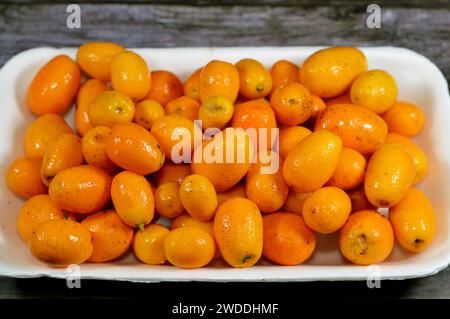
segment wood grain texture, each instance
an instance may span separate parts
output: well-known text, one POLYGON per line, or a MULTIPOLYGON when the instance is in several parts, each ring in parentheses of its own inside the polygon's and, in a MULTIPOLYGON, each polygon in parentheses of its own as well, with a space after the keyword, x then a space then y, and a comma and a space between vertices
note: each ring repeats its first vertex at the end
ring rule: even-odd
POLYGON ((338 7, 350 5, 365 6, 372 3, 376 3, 383 7, 406 7, 415 8, 446 7, 450 6, 449 0, 430 0, 426 1, 422 0, 398 0, 394 1, 390 0, 379 0, 375 1, 371 0, 129 0, 125 1, 121 0, 79 0, 75 1, 69 0, 4 0, 3 3, 45 3, 49 4, 62 3, 117 3, 136 3, 159 4, 171 4, 197 6, 218 6, 229 5, 252 6, 268 5, 275 6, 309 6, 316 7, 321 6, 338 7))
MULTIPOLYGON (((88 0, 70 1, 81 4, 82 14, 82 28, 71 30, 66 27, 66 1, 7 0, 0 2, 0 67, 15 54, 26 49, 39 46, 77 46, 86 41, 101 40, 114 41, 129 47, 231 46, 262 46, 343 45, 372 46, 391 45, 409 48, 427 56, 442 70, 448 80, 450 80, 450 4, 449 0, 425 1, 421 0, 375 1, 382 6, 382 29, 368 29, 365 24, 366 17, 365 6, 372 1, 276 0, 177 0, 155 1, 133 0, 121 5, 119 0, 104 0, 93 4, 88 0), (167 3, 161 5, 155 2, 167 3)), ((96 281, 83 281, 80 290, 67 289, 64 281, 44 278, 27 280, 0 278, 0 298, 71 297, 75 296, 114 297, 146 296, 155 289, 168 296, 179 288, 181 293, 191 291, 193 286, 222 288, 221 284, 154 284, 150 290, 143 284, 96 281)), ((382 289, 367 289, 365 282, 331 283, 302 283, 298 293, 317 297, 408 298, 450 298, 450 267, 434 276, 411 280, 382 282, 382 289)), ((271 288, 281 293, 286 285, 300 284, 274 284, 271 288)), ((249 291, 241 284, 234 284, 237 291, 249 291)))
POLYGON ((438 65, 449 81, 450 77, 450 9, 434 8, 425 10, 416 8, 382 8, 382 29, 368 29, 365 24, 367 13, 359 8, 349 5, 336 8, 328 7, 316 7, 300 8, 296 7, 246 6, 211 6, 205 7, 158 5, 82 4, 82 29, 68 29, 65 23, 67 15, 64 4, 51 5, 45 4, 24 5, 14 4, 0 5, 0 66, 13 55, 28 48, 39 46, 77 46, 84 41, 101 40, 115 41, 129 47, 227 46, 269 45, 276 46, 317 45, 347 45, 370 46, 391 45, 409 48, 427 56, 438 65))

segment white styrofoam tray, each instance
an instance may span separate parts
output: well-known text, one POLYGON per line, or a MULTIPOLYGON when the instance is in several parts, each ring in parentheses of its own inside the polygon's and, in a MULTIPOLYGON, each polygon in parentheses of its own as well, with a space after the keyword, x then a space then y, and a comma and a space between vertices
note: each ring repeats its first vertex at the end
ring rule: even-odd
MULTIPOLYGON (((427 119, 423 133, 415 139, 427 154, 430 170, 426 179, 420 186, 432 200, 437 216, 438 227, 435 240, 427 250, 419 254, 411 254, 396 246, 390 258, 376 269, 352 265, 345 261, 339 253, 336 234, 328 235, 319 235, 317 248, 312 258, 302 265, 286 267, 273 265, 263 262, 252 268, 244 269, 234 269, 219 263, 202 269, 184 270, 169 266, 151 266, 138 263, 131 253, 112 263, 81 265, 81 278, 87 278, 134 281, 139 282, 167 281, 288 281, 341 280, 365 280, 379 275, 380 279, 400 279, 424 276, 433 274, 446 267, 450 261, 450 207, 449 200, 450 178, 450 105, 447 82, 436 66, 425 57, 406 49, 390 47, 362 48, 368 59, 370 69, 379 68, 387 70, 396 78, 399 88, 399 98, 411 101, 422 107, 427 119)), ((0 118, 0 170, 3 174, 9 162, 23 154, 22 143, 25 129, 34 118, 25 105, 27 87, 40 67, 57 54, 66 54, 74 58, 76 53, 75 48, 37 48, 20 53, 9 60, 0 71, 0 97, 2 112, 0 118)), ((152 70, 167 69, 174 72, 184 80, 192 72, 214 58, 234 62, 249 57, 257 59, 269 67, 278 59, 286 59, 299 64, 319 47, 241 47, 237 48, 202 48, 134 49, 147 60, 152 70)), ((20 238, 16 229, 16 218, 23 201, 12 194, 4 183, 0 182, 0 275, 25 278, 45 276, 62 278, 67 276, 67 270, 51 268, 35 259, 29 252, 26 245, 20 238)), ((66 116, 68 123, 73 124, 73 109, 66 116)))

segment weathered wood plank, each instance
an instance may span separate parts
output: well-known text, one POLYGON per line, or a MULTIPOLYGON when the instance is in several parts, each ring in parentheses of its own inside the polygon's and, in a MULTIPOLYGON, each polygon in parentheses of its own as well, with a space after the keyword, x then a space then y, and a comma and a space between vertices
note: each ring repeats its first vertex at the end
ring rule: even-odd
POLYGON ((224 46, 270 45, 274 46, 299 45, 344 45, 372 46, 389 45, 406 47, 425 55, 434 61, 450 80, 450 9, 421 9, 387 8, 382 9, 382 29, 367 29, 365 22, 368 15, 365 11, 353 6, 345 6, 341 8, 319 7, 303 8, 263 6, 255 7, 230 6, 222 7, 199 7, 187 6, 102 4, 104 5, 82 4, 82 29, 68 29, 65 23, 67 15, 64 4, 50 5, 45 4, 25 5, 10 4, 12 5, 0 5, 0 66, 13 55, 25 49, 38 46, 77 46, 84 41, 95 40, 104 40, 115 41, 130 47, 224 46))

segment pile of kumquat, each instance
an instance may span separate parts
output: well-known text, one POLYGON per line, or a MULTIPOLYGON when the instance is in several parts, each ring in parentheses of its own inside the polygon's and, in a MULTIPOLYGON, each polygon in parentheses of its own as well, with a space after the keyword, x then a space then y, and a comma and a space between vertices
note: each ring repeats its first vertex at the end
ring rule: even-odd
POLYGON ((71 264, 111 262, 132 248, 140 262, 152 265, 169 263, 181 268, 199 268, 221 259, 234 268, 251 267, 263 258, 280 265, 297 265, 309 259, 316 249, 316 233, 327 234, 339 232, 339 250, 349 262, 359 265, 380 263, 389 258, 396 240, 402 248, 412 252, 420 252, 429 246, 435 236, 436 228, 435 214, 429 198, 415 186, 425 178, 428 168, 426 154, 409 138, 421 132, 426 118, 420 108, 412 103, 397 100, 398 90, 395 79, 385 70, 369 70, 365 53, 354 47, 332 47, 315 52, 299 66, 289 61, 279 60, 269 70, 255 59, 242 59, 236 63, 214 60, 193 72, 184 83, 169 70, 151 70, 143 57, 114 43, 90 42, 79 47, 75 61, 65 55, 56 56, 42 67, 29 85, 26 102, 29 109, 37 117, 25 131, 24 156, 11 163, 6 173, 6 182, 13 193, 27 200, 20 210, 17 220, 18 232, 36 258, 54 267, 64 267, 71 264), (75 131, 66 122, 62 115, 76 102, 75 131))

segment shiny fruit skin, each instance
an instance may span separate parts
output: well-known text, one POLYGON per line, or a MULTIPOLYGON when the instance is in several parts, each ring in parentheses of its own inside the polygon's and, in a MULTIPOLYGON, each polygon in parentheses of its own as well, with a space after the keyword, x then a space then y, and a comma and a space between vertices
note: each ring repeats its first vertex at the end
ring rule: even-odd
POLYGON ((166 104, 165 109, 166 114, 175 114, 186 118, 192 121, 198 119, 198 115, 200 107, 200 103, 196 100, 192 98, 185 96, 181 96, 170 101, 166 104))
POLYGON ((112 173, 116 171, 117 167, 111 160, 107 155, 106 150, 106 144, 109 137, 112 131, 110 127, 102 126, 97 126, 92 128, 86 132, 82 139, 82 152, 85 159, 88 164, 94 166, 98 167, 104 170, 108 173, 112 173))
POLYGON ((198 101, 200 101, 200 76, 202 69, 203 68, 199 68, 193 73, 188 77, 183 86, 183 91, 184 95, 192 98, 198 101))
POLYGON ((428 171, 428 163, 427 158, 424 152, 420 148, 420 147, 407 137, 394 133, 388 133, 385 143, 388 144, 399 144, 405 147, 413 158, 416 173, 414 180, 414 184, 421 182, 425 177, 428 171))
POLYGON ((430 200, 428 198, 423 192, 415 188, 411 188, 402 200, 396 205, 390 208, 389 213, 389 218, 392 224, 395 236, 402 247, 409 251, 416 252, 424 251, 432 242, 436 233, 436 216, 430 200))
POLYGON ((87 228, 91 234, 92 239, 93 251, 87 261, 99 263, 111 261, 123 255, 129 248, 132 242, 134 233, 132 228, 124 224, 116 212, 112 210, 105 210, 86 217, 81 223, 81 225, 87 228))
POLYGON ((146 99, 150 99, 158 101, 164 108, 168 102, 183 95, 183 86, 181 82, 177 76, 171 72, 163 70, 160 70, 151 72, 152 84, 149 92, 146 99))
POLYGON ((263 243, 263 219, 256 205, 251 201, 244 198, 235 197, 228 200, 218 207, 214 220, 214 236, 223 257, 227 263, 236 268, 245 268, 250 267, 256 264, 262 255, 263 243))
POLYGON ((411 136, 419 134, 423 129, 425 120, 425 116, 422 110, 417 106, 409 102, 400 101, 396 103, 383 114, 382 117, 388 125, 389 132, 396 133, 406 136, 411 136))
POLYGON ((51 140, 63 133, 73 133, 72 129, 67 124, 62 117, 55 114, 48 114, 41 116, 32 122, 26 130, 24 140, 24 149, 27 156, 31 158, 43 158, 46 149, 51 140))
POLYGON ((105 83, 95 79, 89 79, 82 84, 78 92, 76 102, 77 106, 75 116, 75 124, 77 132, 80 136, 84 136, 87 131, 93 127, 93 126, 89 118, 88 110, 90 105, 95 98, 101 93, 108 89, 105 83))
POLYGON ((150 185, 144 176, 128 171, 123 171, 115 176, 112 181, 111 188, 111 198, 117 213, 125 224, 134 227, 141 227, 150 223, 153 219, 155 208, 155 199, 150 185))
POLYGON ((287 266, 300 264, 307 260, 314 252, 316 245, 315 233, 305 225, 302 217, 296 214, 285 212, 277 212, 263 217, 263 236, 264 240, 263 251, 263 255, 274 263, 287 266))
MULTIPOLYGON (((187 213, 183 213, 177 217, 172 220, 171 227, 172 230, 182 227, 194 227, 202 229, 208 233, 214 238, 214 224, 213 220, 203 221, 196 219, 187 213)), ((214 239, 215 245, 215 254, 214 259, 220 259, 221 255, 216 242, 214 239)))
POLYGON ((272 87, 271 94, 277 89, 289 83, 295 82, 299 82, 299 69, 296 65, 289 61, 284 60, 280 60, 272 65, 270 73, 272 78, 272 87))
POLYGON ((189 227, 181 227, 170 232, 165 238, 165 242, 164 244, 166 257, 169 262, 177 267, 189 269, 198 268, 205 266, 213 259, 215 252, 215 246, 213 237, 207 232, 199 228, 189 227))
POLYGON ((201 102, 205 102, 209 98, 215 96, 222 96, 228 99, 233 103, 235 102, 238 95, 240 82, 239 73, 236 67, 228 62, 213 60, 208 63, 202 70, 200 76, 200 94, 201 102))
POLYGON ((193 121, 181 116, 172 114, 173 115, 166 115, 163 117, 156 120, 152 126, 151 133, 158 142, 167 158, 173 161, 178 161, 186 156, 189 160, 194 149, 195 134, 201 134, 200 129, 195 125, 193 121), (175 147, 178 143, 190 145, 190 153, 186 155, 183 149, 180 149, 178 153, 175 147), (174 151, 175 158, 172 158, 172 151, 174 151), (172 134, 177 138, 172 139, 172 134))
POLYGON ((88 108, 88 116, 92 125, 95 126, 106 126, 111 127, 118 123, 125 122, 130 122, 133 120, 135 113, 135 107, 133 101, 128 96, 117 91, 108 90, 101 93, 92 101, 88 108))
POLYGON ((234 107, 232 103, 227 98, 219 96, 215 96, 209 98, 201 104, 198 114, 198 119, 202 121, 202 129, 215 128, 222 129, 226 126, 233 116, 234 111, 234 107))
POLYGON ((373 210, 375 207, 368 200, 364 191, 364 185, 362 185, 354 189, 347 191, 347 194, 350 198, 352 206, 352 213, 357 211, 364 210, 373 210))
POLYGON ((272 95, 270 100, 270 104, 274 111, 279 124, 290 126, 302 124, 309 119, 312 113, 312 100, 311 95, 305 86, 298 83, 292 82, 276 90, 272 95))
POLYGON ((365 192, 368 199, 374 206, 381 207, 391 207, 399 203, 406 194, 413 183, 415 176, 415 171, 413 159, 407 149, 400 145, 396 144, 384 144, 373 154, 368 163, 364 186, 365 192))
POLYGON ((345 225, 341 228, 339 236, 339 242, 340 250, 344 257, 351 262, 357 265, 367 265, 380 263, 390 256, 394 245, 394 235, 392 227, 389 221, 379 213, 373 210, 363 210, 351 214, 345 225))
POLYGON ((248 59, 243 59, 237 62, 235 65, 238 71, 240 80, 240 87, 239 91, 242 96, 247 99, 256 99, 264 97, 269 94, 272 88, 272 78, 270 72, 266 70, 264 66, 260 62, 256 60, 247 58, 248 59))
POLYGON ((226 201, 231 198, 238 197, 246 198, 246 194, 245 185, 244 183, 239 183, 224 191, 220 192, 217 193, 218 201, 218 206, 219 206, 226 201))
POLYGON ((260 211, 266 213, 271 213, 280 209, 286 201, 288 196, 289 188, 285 181, 284 181, 282 173, 283 161, 276 152, 272 152, 266 157, 272 156, 277 158, 278 162, 278 167, 275 172, 271 173, 263 172, 262 168, 267 164, 261 163, 261 156, 258 156, 258 160, 256 163, 252 163, 249 171, 246 177, 246 196, 255 203, 260 211))
POLYGON ((285 211, 300 215, 301 217, 303 214, 303 206, 305 201, 310 194, 311 196, 311 192, 305 193, 296 192, 292 189, 289 189, 289 191, 287 199, 283 207, 283 211, 285 211))
POLYGON ((378 114, 387 111, 392 106, 393 106, 397 98, 398 90, 395 79, 388 73, 382 70, 370 70, 359 75, 353 83, 350 92, 350 97, 353 104, 362 106, 378 114))
POLYGON ((246 174, 250 167, 250 162, 253 156, 253 146, 249 135, 241 129, 234 130, 232 129, 225 129, 215 136, 210 140, 206 140, 195 150, 194 159, 191 164, 191 173, 205 176, 213 184, 216 191, 221 192, 226 190, 237 184, 246 174), (228 143, 234 144, 234 158, 227 161, 226 152, 228 143), (216 155, 212 159, 215 161, 207 162, 203 155, 211 156, 211 150, 214 150, 216 155), (241 154, 242 158, 237 157, 241 154))
POLYGON ((317 190, 307 197, 303 205, 303 217, 305 222, 308 227, 320 233, 326 234, 334 232, 340 229, 346 222, 351 212, 351 201, 348 195, 342 190, 336 187, 328 186, 330 187, 324 187, 317 190))
POLYGON ((84 163, 84 159, 82 151, 81 140, 77 135, 64 133, 55 138, 48 146, 44 155, 41 168, 41 176, 43 183, 48 187, 55 175, 61 171, 68 168, 81 165, 84 163))
POLYGON ((80 85, 80 71, 76 63, 66 55, 59 55, 52 59, 40 69, 33 79, 28 89, 26 103, 31 112, 37 115, 42 115, 50 113, 60 114, 66 111, 70 106, 75 96, 80 85))
POLYGON ((349 88, 358 75, 367 70, 367 61, 363 52, 356 48, 343 46, 341 47, 333 47, 324 49, 317 51, 306 59, 299 71, 300 82, 313 94, 323 98, 331 98, 345 93, 349 88))
POLYGON ((198 174, 192 174, 184 179, 180 186, 180 199, 183 206, 190 215, 199 220, 204 221, 210 220, 213 217, 218 205, 217 195, 213 185, 206 177, 198 174))
POLYGON ((9 189, 17 196, 27 199, 37 195, 46 193, 47 189, 43 183, 40 176, 41 164, 41 160, 23 157, 18 159, 17 159, 8 166, 6 173, 6 182, 9 189))
POLYGON ((312 109, 311 116, 312 119, 316 119, 319 114, 320 113, 324 110, 326 109, 326 105, 323 99, 315 95, 311 95, 312 104, 311 109, 312 109))
POLYGON ((143 127, 148 130, 151 130, 153 124, 157 119, 161 118, 166 114, 164 109, 158 101, 154 100, 143 100, 136 105, 135 110, 135 114, 134 121, 139 125, 143 127))
POLYGON ((272 130, 277 128, 277 124, 274 112, 270 106, 265 103, 262 99, 258 100, 254 100, 245 102, 236 108, 231 121, 231 126, 235 128, 241 128, 245 130, 256 130, 256 134, 252 138, 253 145, 256 146, 256 150, 270 150, 275 142, 275 138, 271 137, 272 130), (264 131, 259 129, 266 129, 266 139, 267 143, 264 143, 260 134, 264 134, 264 131))
POLYGON ((234 105, 236 110, 237 109, 243 104, 247 102, 251 104, 263 104, 270 107, 270 104, 268 99, 267 98, 263 98, 251 100, 245 100, 241 97, 239 97, 235 103, 234 105))
POLYGON ((296 147, 304 138, 312 133, 308 128, 300 126, 290 126, 280 130, 279 139, 279 151, 281 158, 285 159, 290 151, 296 147))
POLYGON ((111 177, 106 172, 99 168, 88 165, 83 165, 66 169, 58 173, 51 182, 49 189, 49 195, 51 200, 62 209, 75 213, 87 214, 99 211, 103 209, 110 200, 111 177))
POLYGON ((344 147, 351 148, 359 152, 364 155, 370 155, 380 146, 384 143, 388 131, 387 126, 383 119, 375 113, 363 107, 349 104, 337 104, 332 106, 327 107, 318 117, 315 124, 315 130, 324 129, 331 131, 341 137, 344 147))
POLYGON ((156 171, 163 165, 165 157, 161 147, 153 135, 144 128, 134 123, 119 123, 114 126, 106 143, 106 152, 109 158, 117 165, 123 168, 143 175, 147 175, 156 171))
POLYGON ((342 150, 342 141, 337 135, 325 130, 319 130, 305 137, 293 150, 288 153, 283 166, 283 177, 288 185, 298 192, 311 192, 323 186, 332 176, 338 165, 342 150))
POLYGON ((131 51, 124 51, 117 54, 113 59, 110 67, 111 81, 113 89, 130 97, 131 99, 140 100, 146 97, 152 84, 152 80, 149 68, 145 60, 139 55, 131 51))
POLYGON ((162 216, 168 218, 174 218, 182 214, 185 210, 182 204, 180 197, 180 187, 178 183, 172 182, 168 182, 162 184, 157 187, 154 193, 155 201, 155 207, 157 212, 162 216))
POLYGON ((150 224, 145 227, 144 230, 138 230, 134 237, 133 243, 133 247, 134 253, 139 260, 144 263, 151 265, 161 265, 165 263, 167 259, 166 258, 164 248, 164 244, 166 236, 170 233, 169 229, 161 225, 157 224, 150 224))
POLYGON ((365 175, 365 171, 367 163, 363 155, 356 151, 352 149, 344 147, 342 150, 341 156, 337 167, 332 177, 328 180, 327 185, 337 187, 346 190, 352 189, 358 186, 363 183, 365 175))
POLYGON ((18 231, 21 236, 24 240, 28 242, 29 238, 32 236, 33 232, 37 226, 49 220, 62 219, 66 218, 68 216, 63 213, 61 209, 54 204, 46 194, 40 194, 42 195, 37 195, 31 198, 26 202, 23 205, 20 209, 19 214, 17 220, 17 225, 18 231))
POLYGON ((174 163, 170 161, 166 161, 162 167, 154 175, 154 180, 157 186, 169 182, 174 182, 180 185, 185 178, 190 175, 190 165, 182 163, 178 164, 174 164, 174 163))
POLYGON ((325 99, 324 101, 327 107, 338 104, 352 104, 350 97, 349 92, 348 92, 344 94, 333 98, 325 99))
POLYGON ((29 247, 32 254, 37 258, 53 267, 65 267, 74 264, 80 264, 86 261, 92 253, 93 249, 90 232, 80 224, 74 221, 62 219, 63 220, 51 220, 43 223, 36 227, 29 241, 29 247))
POLYGON ((214 236, 214 226, 213 220, 203 221, 197 219, 193 217, 187 213, 183 213, 177 217, 172 220, 171 227, 172 230, 183 227, 195 227, 200 228, 207 232, 212 236, 214 236))
POLYGON ((111 77, 110 72, 111 63, 114 57, 125 50, 123 47, 117 44, 109 42, 89 42, 80 46, 77 52, 77 62, 80 67, 85 73, 98 80, 104 82, 109 82, 111 77))

